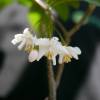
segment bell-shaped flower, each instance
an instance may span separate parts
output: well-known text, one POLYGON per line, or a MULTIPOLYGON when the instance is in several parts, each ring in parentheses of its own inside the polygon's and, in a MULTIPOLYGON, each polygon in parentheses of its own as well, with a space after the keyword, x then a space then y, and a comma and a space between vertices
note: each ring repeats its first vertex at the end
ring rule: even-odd
POLYGON ((52 60, 54 66, 55 64, 56 66, 56 56, 59 55, 59 64, 61 64, 65 62, 67 63, 71 61, 72 58, 78 59, 78 55, 82 54, 81 53, 81 51, 78 47, 64 46, 63 46, 57 37, 47 38, 37 38, 35 35, 33 38, 33 36, 27 27, 23 32, 22 34, 16 34, 13 40, 11 41, 13 45, 19 44, 18 47, 19 50, 23 49, 29 53, 28 60, 29 58, 29 62, 32 62, 36 60, 38 61, 44 56, 45 56, 50 60, 52 60))
POLYGON ((70 54, 74 59, 78 60, 78 55, 82 54, 81 53, 81 51, 79 47, 73 47, 70 46, 66 47, 66 48, 70 54))
POLYGON ((37 39, 38 38, 34 37, 33 36, 29 30, 28 28, 25 28, 22 34, 16 34, 14 38, 11 42, 14 46, 15 45, 19 43, 18 49, 20 50, 24 48, 26 52, 27 50, 28 52, 32 50, 31 49, 34 47, 33 43, 34 45, 34 41, 35 43, 37 39))
POLYGON ((67 63, 72 61, 70 60, 73 58, 75 58, 77 61, 78 59, 78 55, 82 54, 81 53, 81 51, 78 47, 74 47, 68 46, 67 47, 65 46, 60 47, 62 48, 60 53, 59 54, 59 63, 61 64, 65 62, 67 63))
POLYGON ((37 45, 39 45, 39 52, 38 61, 42 56, 46 56, 48 59, 53 61, 53 65, 56 65, 56 57, 58 53, 57 52, 58 45, 60 45, 60 41, 59 43, 58 38, 54 37, 50 39, 47 38, 43 38, 42 40, 42 38, 38 40, 37 45))

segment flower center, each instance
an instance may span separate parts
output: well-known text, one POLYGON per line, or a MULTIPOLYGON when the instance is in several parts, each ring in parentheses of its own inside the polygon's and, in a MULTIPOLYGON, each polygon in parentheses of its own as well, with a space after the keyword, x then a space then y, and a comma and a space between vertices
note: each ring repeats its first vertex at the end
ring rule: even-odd
POLYGON ((54 53, 49 51, 47 54, 48 59, 51 60, 53 55, 53 54, 54 53))
POLYGON ((70 62, 71 62, 71 60, 72 56, 68 55, 65 55, 63 58, 63 62, 67 63, 70 62))
POLYGON ((33 46, 31 45, 26 45, 24 50, 29 53, 30 52, 33 50, 33 46))

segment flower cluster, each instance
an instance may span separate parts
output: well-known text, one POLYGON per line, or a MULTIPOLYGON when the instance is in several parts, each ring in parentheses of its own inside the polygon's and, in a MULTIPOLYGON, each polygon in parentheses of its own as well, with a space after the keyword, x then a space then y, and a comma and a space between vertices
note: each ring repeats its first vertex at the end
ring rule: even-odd
POLYGON ((78 47, 64 46, 63 46, 57 37, 47 38, 37 38, 37 37, 32 35, 28 28, 26 28, 23 32, 22 34, 16 34, 13 40, 11 41, 13 45, 15 45, 19 43, 18 48, 19 50, 23 50, 22 49, 29 53, 28 60, 29 58, 29 62, 32 62, 36 60, 38 61, 44 56, 46 56, 48 59, 53 61, 53 65, 56 65, 56 57, 58 54, 59 58, 58 60, 59 64, 66 62, 66 63, 70 62, 72 58, 76 58, 74 59, 78 60, 78 55, 82 54, 81 53, 81 51, 78 47))

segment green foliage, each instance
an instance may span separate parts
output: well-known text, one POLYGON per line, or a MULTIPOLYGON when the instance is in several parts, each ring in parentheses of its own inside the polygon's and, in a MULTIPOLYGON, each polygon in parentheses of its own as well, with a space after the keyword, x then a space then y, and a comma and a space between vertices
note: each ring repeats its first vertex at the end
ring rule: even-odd
POLYGON ((80 1, 78 0, 46 0, 49 5, 54 6, 52 7, 59 6, 65 4, 67 5, 65 6, 70 6, 74 8, 79 8, 80 4, 80 1))
POLYGON ((80 4, 78 0, 58 0, 60 1, 56 0, 46 0, 47 3, 56 10, 58 14, 63 21, 66 21, 68 19, 69 11, 69 9, 70 11, 69 6, 74 8, 78 8, 80 4))
MULTIPOLYGON (((54 26, 50 16, 48 12, 48 14, 33 0, 18 0, 19 3, 26 6, 30 7, 28 15, 28 17, 27 17, 30 24, 37 33, 39 33, 38 36, 47 37, 51 37, 53 33, 54 26)), ((74 8, 78 8, 80 4, 79 5, 79 0, 73 0, 75 1, 71 0, 45 0, 48 4, 49 5, 54 9, 55 9, 59 16, 63 21, 67 21, 69 13, 69 6, 74 8)))
POLYGON ((100 6, 100 0, 84 0, 87 1, 89 3, 96 4, 94 5, 100 6))
MULTIPOLYGON (((82 11, 75 11, 72 16, 72 18, 73 22, 77 24, 82 18, 84 16, 84 12, 82 11)), ((84 22, 84 24, 87 24, 89 20, 89 17, 87 17, 84 22)))
POLYGON ((12 0, 0 0, 0 9, 1 9, 10 4, 14 1, 12 0))
POLYGON ((32 27, 34 27, 35 30, 38 30, 39 24, 41 17, 40 13, 34 12, 29 12, 27 17, 29 22, 32 27))
POLYGON ((56 10, 60 18, 64 21, 66 21, 68 19, 69 9, 65 4, 60 6, 55 6, 55 10, 56 10))
POLYGON ((42 16, 40 21, 40 25, 39 30, 41 32, 40 36, 43 37, 49 37, 50 38, 52 36, 53 32, 53 26, 54 28, 53 23, 54 22, 52 22, 50 17, 48 16, 42 16))
POLYGON ((31 8, 29 13, 28 14, 28 18, 29 22, 33 28, 38 34, 36 35, 43 37, 51 37, 53 33, 53 23, 49 15, 47 14, 46 13, 37 3, 33 1, 33 4, 31 8))
MULTIPOLYGON (((30 10, 30 14, 29 12, 28 17, 29 22, 33 28, 34 28, 37 33, 39 33, 38 36, 45 37, 43 36, 47 37, 51 37, 53 33, 54 26, 49 14, 50 13, 46 14, 46 12, 34 1, 32 1, 32 6, 30 10)), ((78 8, 80 4, 78 0, 73 0, 75 1, 69 0, 45 0, 48 4, 49 5, 54 9, 55 9, 59 16, 63 21, 67 21, 69 13, 69 6, 74 8, 78 8)), ((25 0, 21 0, 23 1, 25 0)))
POLYGON ((76 11, 72 14, 72 18, 73 22, 78 23, 82 18, 84 14, 84 12, 82 11, 76 11))
POLYGON ((27 7, 31 7, 32 5, 32 0, 17 0, 18 3, 27 7))

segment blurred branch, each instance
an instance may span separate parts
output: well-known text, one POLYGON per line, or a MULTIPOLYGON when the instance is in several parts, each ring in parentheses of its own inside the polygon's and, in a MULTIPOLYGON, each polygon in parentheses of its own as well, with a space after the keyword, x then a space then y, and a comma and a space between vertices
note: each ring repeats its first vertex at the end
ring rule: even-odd
MULTIPOLYGON (((69 44, 70 40, 70 39, 83 25, 85 20, 92 14, 96 7, 96 5, 90 4, 87 9, 84 15, 80 21, 78 21, 80 22, 76 24, 71 30, 67 31, 60 21, 59 22, 58 17, 55 11, 55 10, 52 9, 48 4, 41 0, 35 0, 36 3, 49 15, 50 15, 53 22, 58 25, 59 29, 63 32, 64 36, 64 37, 66 44, 69 44)), ((50 98, 53 98, 52 100, 55 100, 55 94, 53 94, 55 90, 53 90, 53 87, 55 89, 55 87, 53 86, 55 86, 53 82, 53 78, 52 80, 53 76, 52 75, 53 73, 53 71, 52 74, 49 73, 51 72, 50 69, 51 71, 51 66, 50 68, 51 65, 49 61, 48 68, 48 69, 50 72, 47 73, 49 74, 47 75, 51 74, 49 75, 51 76, 47 76, 49 77, 47 78, 52 81, 49 81, 50 96, 49 94, 49 96, 50 100, 52 99, 50 98), (54 95, 54 98, 53 97, 54 95)), ((55 77, 56 83, 56 89, 58 87, 60 82, 61 78, 64 68, 64 64, 59 64, 59 67, 58 65, 55 77)))
MULTIPOLYGON (((64 37, 68 37, 67 36, 67 31, 63 25, 58 19, 58 16, 55 10, 53 8, 52 10, 52 6, 51 8, 48 4, 41 0, 35 0, 35 1, 47 14, 51 16, 52 21, 58 26, 60 30, 64 33, 64 37)), ((65 39, 66 39, 67 38, 65 38, 65 39)))
POLYGON ((82 28, 82 24, 83 25, 85 20, 92 14, 96 7, 96 5, 92 4, 89 5, 84 15, 80 21, 78 22, 80 23, 78 23, 74 26, 73 27, 70 31, 67 31, 65 27, 63 25, 58 19, 58 16, 55 10, 51 8, 48 4, 41 0, 35 0, 35 1, 47 14, 51 16, 52 21, 56 24, 63 33, 64 34, 64 38, 66 42, 67 46, 70 41, 70 37, 80 29, 81 26, 82 28))
POLYGON ((56 67, 58 67, 56 73, 55 77, 56 85, 56 89, 57 89, 60 83, 61 78, 64 68, 64 63, 62 64, 58 64, 60 65, 56 67))
POLYGON ((87 9, 84 15, 80 21, 78 21, 80 22, 76 24, 68 33, 69 37, 70 37, 82 27, 83 24, 84 26, 84 22, 90 15, 91 17, 91 15, 95 9, 96 7, 96 5, 92 4, 90 4, 87 9))
MULTIPOLYGON (((68 33, 69 38, 68 36, 69 39, 72 35, 74 35, 76 31, 77 31, 81 28, 84 23, 84 22, 87 18, 88 17, 92 14, 96 7, 96 6, 92 4, 93 5, 89 5, 89 6, 86 11, 86 12, 78 24, 76 24, 68 33)), ((57 71, 55 77, 56 83, 58 88, 61 78, 64 68, 64 64, 59 64, 59 67, 58 65, 57 71)), ((69 42, 70 42, 70 41, 69 40, 69 42)))

